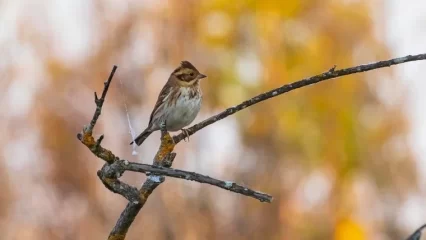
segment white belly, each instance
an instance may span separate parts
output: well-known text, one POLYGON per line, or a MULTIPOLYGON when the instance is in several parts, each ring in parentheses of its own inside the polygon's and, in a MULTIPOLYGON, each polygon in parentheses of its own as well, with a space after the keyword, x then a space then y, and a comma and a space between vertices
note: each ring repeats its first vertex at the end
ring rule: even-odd
POLYGON ((182 93, 178 99, 177 99, 175 107, 170 108, 166 116, 166 120, 167 130, 172 131, 177 131, 189 125, 196 117, 199 112, 201 107, 202 97, 200 96, 193 98, 189 99, 189 89, 185 88, 182 88, 182 93))

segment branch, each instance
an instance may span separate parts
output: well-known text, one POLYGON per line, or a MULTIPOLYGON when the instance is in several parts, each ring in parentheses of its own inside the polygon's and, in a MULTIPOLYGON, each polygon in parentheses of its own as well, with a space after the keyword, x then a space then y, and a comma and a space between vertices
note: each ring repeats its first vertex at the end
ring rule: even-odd
POLYGON ((153 165, 148 165, 133 163, 128 164, 124 161, 120 161, 111 151, 102 147, 101 144, 104 137, 102 134, 95 142, 92 132, 100 115, 111 81, 118 66, 114 66, 107 81, 104 84, 104 88, 100 99, 96 93, 94 94, 95 98, 96 109, 90 124, 84 127, 82 132, 77 134, 77 138, 86 146, 90 149, 93 154, 106 161, 102 169, 97 172, 98 176, 105 186, 111 191, 121 195, 126 198, 129 202, 121 214, 116 224, 108 237, 109 240, 123 240, 135 218, 152 193, 165 179, 164 175, 209 184, 231 191, 258 199, 263 202, 272 202, 272 197, 266 194, 252 190, 229 181, 222 181, 192 172, 188 172, 180 170, 168 169, 172 164, 176 154, 172 152, 176 144, 165 128, 165 123, 162 124, 161 135, 161 144, 153 161, 153 165), (145 173, 149 175, 147 179, 139 190, 119 180, 119 179, 126 170, 145 173))
POLYGON ((119 194, 126 198, 130 202, 135 202, 139 201, 139 191, 138 189, 127 184, 123 182, 118 179, 122 175, 124 171, 121 170, 115 163, 111 164, 111 165, 107 163, 96 173, 105 186, 107 188, 111 191, 115 193, 119 194))
MULTIPOLYGON (((130 201, 125 208, 119 218, 115 226, 109 235, 108 240, 124 240, 128 230, 135 218, 146 202, 149 197, 156 188, 165 180, 164 176, 158 175, 150 175, 144 183, 139 191, 139 201, 130 201)), ((161 144, 159 149, 152 163, 156 166, 165 167, 170 167, 172 164, 176 154, 172 153, 175 145, 169 133, 165 131, 165 124, 162 128, 161 144)), ((119 173, 123 171, 118 170, 119 173)))
POLYGON ((361 72, 371 71, 372 70, 413 61, 424 60, 426 59, 426 54, 419 54, 417 55, 410 55, 403 57, 377 62, 339 70, 335 70, 336 66, 324 73, 282 86, 256 96, 224 111, 194 125, 186 130, 187 133, 181 133, 173 137, 176 144, 188 136, 187 134, 192 135, 198 131, 214 123, 248 107, 258 103, 291 91, 300 88, 323 81, 340 77, 361 72))
POLYGON ((91 121, 89 125, 84 126, 82 133, 77 133, 77 138, 85 145, 90 149, 93 154, 102 159, 108 163, 112 163, 115 161, 116 157, 111 151, 103 148, 100 145, 104 137, 105 136, 101 135, 98 140, 95 141, 92 135, 93 129, 96 124, 97 120, 101 114, 102 107, 111 82, 118 66, 114 65, 112 70, 106 82, 104 82, 104 87, 100 100, 98 97, 96 92, 94 92, 94 100, 96 105, 96 109, 91 121))
MULTIPOLYGON (((408 56, 339 70, 335 70, 336 66, 321 74, 292 83, 284 85, 280 87, 254 97, 224 111, 201 122, 187 129, 187 134, 182 133, 177 135, 172 138, 165 130, 165 123, 162 127, 161 145, 153 161, 153 165, 130 163, 120 160, 109 150, 102 147, 101 143, 103 139, 103 135, 95 141, 92 132, 101 113, 102 107, 109 87, 117 67, 118 66, 114 66, 108 79, 104 84, 104 88, 100 99, 95 92, 96 109, 90 124, 84 127, 82 132, 77 135, 78 139, 85 145, 97 156, 107 162, 98 173, 99 178, 108 189, 125 197, 129 202, 117 222, 109 236, 108 240, 123 240, 130 226, 152 192, 165 180, 164 176, 168 176, 210 184, 231 191, 255 198, 267 202, 271 202, 272 198, 271 196, 249 189, 229 181, 224 181, 205 176, 197 173, 174 169, 170 169, 176 154, 172 152, 175 146, 188 135, 192 135, 203 128, 237 112, 245 108, 266 100, 296 89, 326 80, 352 74, 390 66, 412 61, 422 60, 426 59, 426 53, 413 56, 408 56), (149 175, 146 181, 139 190, 119 180, 124 171, 130 171, 141 172, 149 175)), ((408 240, 417 240, 416 236, 420 237, 421 231, 425 226, 421 226, 408 240)))
POLYGON ((414 233, 407 238, 407 240, 420 240, 422 232, 422 230, 426 228, 426 224, 423 225, 417 229, 414 233))
MULTIPOLYGON (((227 190, 257 199, 263 202, 272 202, 272 196, 267 194, 252 190, 246 187, 237 184, 231 181, 224 181, 209 177, 198 173, 175 169, 152 165, 130 162, 126 160, 119 160, 110 165, 102 169, 103 173, 102 175, 112 176, 121 174, 125 171, 139 172, 149 175, 155 174, 156 175, 162 175, 171 177, 176 178, 208 184, 227 190)), ((118 193, 122 195, 124 194, 118 193)))
POLYGON ((95 111, 94 115, 90 123, 88 131, 92 131, 97 121, 97 120, 101 114, 102 107, 111 82, 114 75, 118 66, 114 65, 112 70, 107 81, 105 82, 104 83, 104 88, 100 99, 99 100, 96 92, 94 92, 95 102, 97 107, 95 111))

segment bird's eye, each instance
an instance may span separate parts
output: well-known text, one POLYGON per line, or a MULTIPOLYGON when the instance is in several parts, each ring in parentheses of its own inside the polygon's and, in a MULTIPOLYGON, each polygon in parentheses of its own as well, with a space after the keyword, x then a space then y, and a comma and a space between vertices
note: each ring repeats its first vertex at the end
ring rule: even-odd
POLYGON ((193 77, 194 75, 193 71, 191 74, 190 72, 190 76, 193 77))

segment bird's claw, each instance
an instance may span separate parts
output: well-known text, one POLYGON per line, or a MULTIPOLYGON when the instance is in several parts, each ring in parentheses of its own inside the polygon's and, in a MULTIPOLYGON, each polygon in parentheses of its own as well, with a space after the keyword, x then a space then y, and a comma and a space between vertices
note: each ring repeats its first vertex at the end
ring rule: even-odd
POLYGON ((189 142, 189 136, 190 136, 187 129, 181 129, 181 130, 186 136, 184 139, 185 142, 189 142))

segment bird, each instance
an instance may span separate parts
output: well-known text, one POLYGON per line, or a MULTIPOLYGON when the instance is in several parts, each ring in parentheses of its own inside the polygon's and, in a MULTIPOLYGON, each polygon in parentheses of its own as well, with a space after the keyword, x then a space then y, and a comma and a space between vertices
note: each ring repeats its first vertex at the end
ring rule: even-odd
POLYGON ((193 122, 200 110, 202 103, 202 93, 200 85, 200 80, 207 77, 207 76, 201 73, 188 61, 182 61, 178 67, 172 72, 168 80, 160 92, 157 100, 150 117, 149 123, 146 129, 133 140, 130 144, 136 143, 139 147, 148 137, 152 132, 160 130, 161 124, 165 124, 166 130, 169 131, 177 131, 181 130, 190 138, 188 134, 184 128, 193 122))

